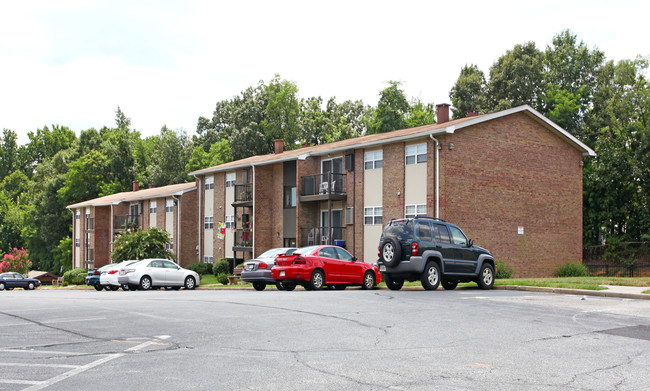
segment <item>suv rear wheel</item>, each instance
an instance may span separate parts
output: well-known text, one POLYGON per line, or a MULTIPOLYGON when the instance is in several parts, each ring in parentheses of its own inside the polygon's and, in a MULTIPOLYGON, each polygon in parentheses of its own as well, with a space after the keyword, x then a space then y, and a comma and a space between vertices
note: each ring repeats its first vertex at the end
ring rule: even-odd
POLYGON ((385 266, 393 266, 397 264, 401 258, 401 247, 399 243, 393 238, 388 238, 385 242, 381 247, 381 252, 380 256, 385 266))
POLYGON ((391 290, 400 290, 404 284, 404 280, 402 279, 394 278, 389 275, 390 274, 384 274, 383 277, 387 287, 391 290))
POLYGON ((438 265, 434 262, 428 262, 426 267, 421 277, 421 283, 425 290, 436 290, 440 283, 440 273, 438 265))
POLYGON ((484 263, 481 267, 479 274, 477 283, 481 289, 492 289, 494 282, 494 269, 490 264, 484 263))

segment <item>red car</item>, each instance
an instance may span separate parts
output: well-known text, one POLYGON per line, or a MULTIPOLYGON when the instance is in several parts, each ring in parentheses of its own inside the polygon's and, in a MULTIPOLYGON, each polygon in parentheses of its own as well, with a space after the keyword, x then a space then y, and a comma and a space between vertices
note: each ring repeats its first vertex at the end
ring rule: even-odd
POLYGON ((350 285, 359 285, 364 289, 372 289, 377 283, 381 282, 381 274, 376 266, 360 261, 343 248, 330 245, 314 246, 301 248, 290 254, 283 254, 278 256, 275 261, 275 265, 272 269, 272 277, 286 290, 292 290, 298 285, 303 285, 306 290, 321 290, 325 285, 338 289, 344 289, 350 285))

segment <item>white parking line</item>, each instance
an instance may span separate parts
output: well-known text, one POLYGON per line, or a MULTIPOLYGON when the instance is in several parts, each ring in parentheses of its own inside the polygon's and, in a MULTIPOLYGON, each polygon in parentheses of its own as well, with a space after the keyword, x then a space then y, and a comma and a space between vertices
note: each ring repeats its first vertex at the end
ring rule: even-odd
POLYGON ((40 354, 61 355, 69 356, 72 355, 87 355, 87 353, 77 352, 52 351, 30 350, 15 348, 0 348, 0 352, 21 353, 27 353, 32 354, 36 353, 40 354))
POLYGON ((41 364, 19 363, 0 363, 0 366, 26 367, 39 367, 60 368, 67 368, 72 369, 80 367, 79 365, 54 364, 41 364))
POLYGON ((17 380, 7 379, 0 379, 0 383, 9 384, 18 384, 29 385, 38 384, 41 382, 39 381, 17 380))

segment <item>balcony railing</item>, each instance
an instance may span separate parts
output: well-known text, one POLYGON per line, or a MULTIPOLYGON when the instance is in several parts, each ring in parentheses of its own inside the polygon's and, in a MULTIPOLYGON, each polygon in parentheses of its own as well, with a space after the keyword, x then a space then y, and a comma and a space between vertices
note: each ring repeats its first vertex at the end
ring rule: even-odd
POLYGON ((135 229, 140 227, 139 222, 139 215, 119 215, 114 217, 114 230, 120 230, 135 229))
POLYGON ((253 243, 253 233, 251 229, 234 229, 234 242, 233 251, 252 251, 253 243))
POLYGON ((331 229, 328 227, 307 227, 300 229, 301 238, 300 245, 315 245, 336 244, 343 240, 345 233, 345 227, 332 227, 331 229))
POLYGON ((239 184, 234 186, 235 194, 235 199, 234 203, 241 204, 248 204, 248 203, 252 204, 253 198, 253 187, 251 182, 247 184, 239 184))
POLYGON ((340 195, 346 193, 345 178, 346 174, 334 173, 327 173, 305 176, 301 177, 303 186, 302 187, 301 196, 306 196, 326 194, 336 194, 340 195))
POLYGON ((85 225, 87 231, 91 231, 94 230, 94 218, 86 218, 85 225))

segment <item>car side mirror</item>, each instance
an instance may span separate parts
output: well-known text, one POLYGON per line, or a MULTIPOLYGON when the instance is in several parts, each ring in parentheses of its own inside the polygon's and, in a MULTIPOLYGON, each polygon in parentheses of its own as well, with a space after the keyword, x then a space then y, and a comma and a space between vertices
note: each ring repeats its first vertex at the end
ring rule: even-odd
POLYGON ((356 262, 358 260, 356 256, 353 256, 352 258, 352 262, 356 262))
POLYGON ((473 239, 469 239, 468 242, 468 247, 472 247, 473 245, 473 239))

